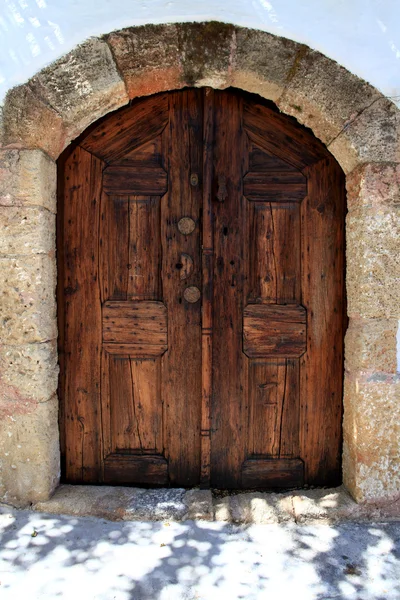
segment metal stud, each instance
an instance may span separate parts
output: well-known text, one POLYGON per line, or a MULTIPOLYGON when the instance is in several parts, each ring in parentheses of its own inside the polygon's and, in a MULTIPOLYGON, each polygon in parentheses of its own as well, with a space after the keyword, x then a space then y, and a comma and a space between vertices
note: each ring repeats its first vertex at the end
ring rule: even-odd
POLYGON ((179 220, 178 224, 178 228, 180 232, 184 235, 188 235, 192 233, 194 230, 196 225, 193 219, 189 217, 184 217, 179 220))

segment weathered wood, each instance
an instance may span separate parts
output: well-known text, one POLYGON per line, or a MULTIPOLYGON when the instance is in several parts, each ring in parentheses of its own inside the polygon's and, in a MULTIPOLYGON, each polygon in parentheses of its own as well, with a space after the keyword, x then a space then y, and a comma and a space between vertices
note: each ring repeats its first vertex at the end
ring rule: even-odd
POLYGON ((102 162, 78 146, 70 155, 65 164, 65 179, 63 205, 64 217, 64 280, 62 284, 64 295, 64 357, 66 362, 63 400, 64 405, 65 431, 66 479, 71 482, 94 483, 102 478, 101 466, 100 376, 101 362, 101 307, 99 295, 98 272, 99 256, 98 239, 102 162))
POLYGON ((272 458, 299 456, 299 365, 298 360, 281 359, 277 360, 252 360, 249 370, 250 418, 248 447, 250 455, 257 455, 272 458))
POLYGON ((161 265, 161 199, 157 197, 129 196, 129 239, 128 243, 129 251, 127 268, 129 272, 127 290, 127 300, 159 300, 162 296, 161 265))
POLYGON ((59 278, 61 376, 60 381, 62 455, 66 481, 158 485, 212 485, 220 488, 297 486, 306 483, 316 485, 335 485, 340 482, 341 406, 343 371, 343 338, 345 322, 343 241, 345 202, 343 173, 319 141, 293 120, 275 112, 260 99, 235 91, 183 90, 140 100, 94 125, 60 161, 58 251, 60 259, 59 278))
POLYGON ((143 301, 139 302, 133 302, 107 301, 103 306, 103 339, 104 343, 109 343, 151 345, 158 345, 165 346, 167 343, 167 310, 164 304, 160 302, 143 301))
POLYGON ((135 359, 131 356, 119 356, 111 355, 109 365, 110 389, 110 430, 111 434, 110 447, 110 452, 123 452, 136 451, 156 454, 163 452, 162 421, 162 406, 159 401, 160 395, 160 371, 161 365, 160 358, 151 360, 135 359))
POLYGON ((247 203, 247 213, 249 248, 249 262, 247 266, 247 274, 249 285, 248 298, 252 302, 288 304, 298 303, 301 299, 301 267, 300 244, 300 206, 295 203, 265 203, 247 203))
POLYGON ((242 195, 242 184, 245 167, 243 156, 245 138, 242 126, 242 99, 239 95, 214 92, 215 130, 213 163, 214 167, 214 190, 213 213, 214 233, 213 308, 213 385, 211 453, 211 485, 230 488, 241 487, 241 466, 245 458, 248 416, 248 360, 242 352, 242 324, 244 303, 244 277, 247 261, 248 242, 243 235, 246 219, 247 200, 242 195), (222 202, 217 195, 220 175, 226 178, 226 196, 222 202))
POLYGON ((200 223, 202 192, 201 187, 191 185, 191 174, 201 174, 202 164, 202 90, 185 90, 170 94, 169 123, 163 134, 163 153, 169 180, 169 189, 161 204, 162 276, 163 300, 168 309, 168 350, 162 358, 162 395, 165 419, 164 432, 165 438, 165 456, 168 460, 170 484, 188 486, 199 484, 200 468, 201 380, 201 302, 190 303, 185 301, 184 292, 187 287, 194 286, 201 289, 201 245, 198 226, 192 233, 185 235, 179 231, 178 224, 182 218, 189 217, 196 223, 200 223), (188 279, 182 280, 177 265, 182 252, 193 258, 193 271, 188 279))
POLYGON ((208 487, 210 483, 211 453, 211 410, 212 388, 212 370, 213 314, 212 304, 213 296, 213 255, 214 251, 213 242, 212 211, 212 178, 213 156, 214 118, 214 91, 210 88, 205 89, 204 102, 203 139, 204 143, 203 158, 203 220, 202 243, 202 382, 201 433, 201 465, 200 482, 203 487, 208 487))
POLYGON ((121 454, 114 454, 105 458, 104 463, 104 482, 108 484, 130 484, 133 482, 144 485, 164 485, 168 484, 168 463, 162 456, 140 456, 121 454))
POLYGON ((293 201, 301 202, 307 193, 307 182, 304 176, 300 173, 286 172, 280 172, 276 171, 272 173, 264 173, 250 172, 244 177, 243 188, 244 194, 248 200, 257 201, 268 201, 272 202, 293 201))
POLYGON ((304 468, 303 461, 299 459, 277 459, 273 460, 262 458, 252 458, 244 462, 242 468, 242 486, 245 488, 268 488, 272 487, 276 488, 299 487, 303 485, 304 481, 304 468))
POLYGON ((256 102, 245 102, 243 114, 244 127, 251 140, 261 149, 273 154, 301 170, 317 162, 328 155, 328 151, 324 147, 313 135, 304 128, 297 124, 295 120, 275 112, 268 107, 256 102))
POLYGON ((243 313, 243 352, 250 357, 266 357, 275 356, 291 358, 300 357, 306 350, 306 311, 302 306, 286 305, 265 305, 255 304, 246 306, 243 313))
POLYGON ((160 167, 155 167, 143 169, 138 166, 110 166, 104 170, 103 177, 103 188, 105 193, 111 195, 137 195, 160 196, 164 195, 167 189, 167 173, 160 167))
POLYGON ((81 142, 81 146, 89 152, 109 163, 117 161, 125 155, 155 139, 164 129, 168 122, 168 94, 162 94, 137 100, 129 106, 110 115, 93 126, 81 142))
POLYGON ((130 235, 129 226, 129 201, 127 197, 109 196, 103 193, 101 199, 101 211, 99 231, 100 271, 99 279, 101 300, 103 302, 108 299, 117 300, 127 300, 129 269, 129 239, 130 235))
POLYGON ((249 140, 248 150, 247 148, 248 156, 248 170, 252 172, 272 174, 277 172, 279 173, 286 172, 298 176, 300 172, 298 168, 295 167, 285 160, 275 155, 260 148, 249 140))
POLYGON ((109 354, 120 356, 128 356, 138 358, 152 358, 163 355, 168 348, 168 344, 159 344, 155 345, 138 343, 134 344, 107 343, 103 343, 103 349, 109 354))
POLYGON ((307 341, 307 351, 301 359, 300 382, 302 392, 300 419, 300 451, 305 463, 305 475, 307 483, 314 485, 339 485, 341 476, 341 426, 343 383, 343 353, 345 324, 344 279, 345 274, 344 243, 345 190, 343 173, 334 159, 329 157, 305 172, 309 182, 309 194, 301 206, 302 232, 302 301, 308 312, 307 341))

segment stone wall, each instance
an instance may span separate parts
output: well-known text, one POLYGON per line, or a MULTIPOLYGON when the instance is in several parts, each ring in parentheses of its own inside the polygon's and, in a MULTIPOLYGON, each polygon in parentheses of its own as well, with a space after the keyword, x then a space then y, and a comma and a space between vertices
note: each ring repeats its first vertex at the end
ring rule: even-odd
POLYGON ((347 239, 347 283, 349 327, 346 339, 343 476, 345 485, 358 502, 388 502, 400 496, 400 383, 396 368, 396 335, 400 313, 399 291, 400 111, 375 89, 329 59, 303 45, 262 32, 217 23, 147 26, 128 29, 87 41, 28 81, 8 93, 0 118, 0 221, 3 234, 0 243, 0 340, 0 499, 20 506, 47 499, 59 482, 57 399, 55 212, 56 159, 64 148, 91 123, 134 97, 187 86, 237 87, 274 101, 283 112, 294 116, 326 144, 346 173, 348 196, 347 239))

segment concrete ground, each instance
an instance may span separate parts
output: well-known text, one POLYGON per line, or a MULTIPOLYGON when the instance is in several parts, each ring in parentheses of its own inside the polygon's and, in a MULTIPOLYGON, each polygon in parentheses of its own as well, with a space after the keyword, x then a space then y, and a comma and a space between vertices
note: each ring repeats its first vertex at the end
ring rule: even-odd
POLYGON ((365 600, 400 600, 400 522, 393 521, 385 523, 355 522, 300 524, 295 521, 265 524, 237 524, 219 521, 111 521, 96 517, 67 516, 14 509, 3 505, 0 509, 0 599, 5 600, 67 599, 72 600, 206 600, 265 599, 328 600, 332 599, 365 600))

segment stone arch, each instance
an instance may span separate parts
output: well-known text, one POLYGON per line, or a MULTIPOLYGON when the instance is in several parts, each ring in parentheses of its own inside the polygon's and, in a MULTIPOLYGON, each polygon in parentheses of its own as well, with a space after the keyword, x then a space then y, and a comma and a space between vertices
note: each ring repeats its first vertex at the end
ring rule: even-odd
POLYGON ((188 86, 209 86, 221 89, 232 86, 261 95, 311 129, 337 159, 346 174, 348 197, 347 236, 347 283, 349 327, 346 339, 346 365, 343 431, 344 435, 343 480, 356 501, 391 501, 397 498, 400 485, 399 425, 400 421, 399 383, 396 361, 396 335, 400 310, 398 299, 399 255, 400 112, 397 107, 371 86, 328 58, 304 45, 263 32, 220 23, 186 23, 170 25, 152 25, 126 29, 88 40, 20 86, 12 89, 7 95, 0 120, 0 218, 4 232, 0 241, 0 261, 3 286, 0 304, 2 335, 0 354, 0 500, 22 505, 48 498, 59 482, 58 425, 55 272, 56 159, 65 147, 91 123, 135 97, 188 86))

